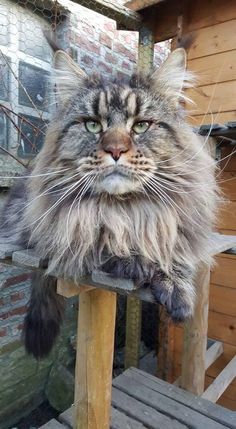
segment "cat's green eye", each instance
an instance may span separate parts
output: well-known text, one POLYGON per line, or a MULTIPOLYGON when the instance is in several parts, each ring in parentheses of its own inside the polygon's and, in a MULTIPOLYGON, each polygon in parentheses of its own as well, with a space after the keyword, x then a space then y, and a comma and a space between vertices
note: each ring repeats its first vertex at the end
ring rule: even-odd
POLYGON ((91 133, 96 134, 100 133, 102 130, 102 126, 100 122, 98 121, 93 120, 89 120, 85 122, 85 126, 88 132, 89 131, 91 133))
POLYGON ((141 134, 147 131, 151 124, 151 122, 145 121, 139 121, 141 122, 136 122, 133 126, 132 128, 135 133, 137 134, 141 134))

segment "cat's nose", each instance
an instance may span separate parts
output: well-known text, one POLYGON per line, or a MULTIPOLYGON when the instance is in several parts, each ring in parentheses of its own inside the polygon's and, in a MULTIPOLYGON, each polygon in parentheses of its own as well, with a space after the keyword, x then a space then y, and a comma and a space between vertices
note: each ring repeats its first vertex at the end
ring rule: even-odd
POLYGON ((116 130, 111 130, 113 131, 107 130, 109 131, 106 131, 102 138, 101 143, 102 148, 106 153, 110 153, 112 157, 115 161, 118 161, 122 154, 127 152, 130 150, 132 143, 129 134, 124 131, 116 130))

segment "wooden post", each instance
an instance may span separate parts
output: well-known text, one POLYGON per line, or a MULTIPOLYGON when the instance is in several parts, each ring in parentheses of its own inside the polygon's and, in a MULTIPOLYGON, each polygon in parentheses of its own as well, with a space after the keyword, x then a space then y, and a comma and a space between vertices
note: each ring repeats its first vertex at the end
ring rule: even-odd
POLYGON ((79 304, 79 311, 77 337, 77 352, 76 363, 75 386, 75 402, 74 429, 110 429, 111 392, 115 324, 116 308, 116 293, 99 289, 92 290, 80 293, 79 304))
MULTIPOLYGON (((140 346, 141 324, 142 303, 139 299, 132 297, 127 297, 126 335, 125 358, 125 367, 127 370, 130 366, 139 367, 139 350, 140 346)), ((154 41, 153 34, 148 28, 144 27, 140 29, 139 36, 138 66, 138 70, 142 72, 148 72, 153 65, 154 45, 154 41)))
POLYGON ((208 319, 209 294, 210 280, 210 267, 203 263, 198 272, 196 279, 196 285, 197 301, 193 319, 187 323, 184 328, 184 346, 182 362, 181 383, 181 387, 197 395, 201 395, 204 391, 205 373, 205 359, 207 343, 208 319))
POLYGON ((157 363, 157 376, 162 379, 166 381, 171 383, 173 380, 173 360, 174 338, 174 326, 164 307, 159 306, 159 331, 158 340, 157 363))

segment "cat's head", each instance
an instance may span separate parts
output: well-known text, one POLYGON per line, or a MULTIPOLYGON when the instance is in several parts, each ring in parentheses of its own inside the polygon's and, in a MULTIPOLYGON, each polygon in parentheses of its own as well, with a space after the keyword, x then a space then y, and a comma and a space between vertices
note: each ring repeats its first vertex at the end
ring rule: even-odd
POLYGON ((171 53, 165 63, 153 73, 147 76, 137 74, 132 76, 127 82, 113 81, 106 82, 101 76, 96 75, 88 76, 63 51, 58 51, 55 56, 55 63, 58 111, 52 124, 57 135, 56 141, 52 141, 50 133, 45 145, 53 145, 54 157, 62 168, 68 168, 74 174, 78 172, 75 181, 86 175, 88 185, 86 192, 92 189, 94 193, 106 193, 118 196, 133 193, 144 193, 146 184, 157 170, 168 166, 168 160, 177 158, 185 149, 185 143, 180 135, 183 125, 183 105, 184 95, 183 90, 188 86, 189 76, 186 72, 186 55, 184 49, 178 49, 171 53))

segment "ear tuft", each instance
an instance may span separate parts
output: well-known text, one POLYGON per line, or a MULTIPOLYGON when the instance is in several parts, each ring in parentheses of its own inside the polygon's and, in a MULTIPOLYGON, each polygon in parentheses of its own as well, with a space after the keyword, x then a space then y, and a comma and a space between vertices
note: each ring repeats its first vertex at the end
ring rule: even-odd
POLYGON ((54 73, 57 90, 58 95, 62 102, 66 102, 76 93, 81 86, 83 86, 83 82, 86 77, 86 73, 74 62, 68 54, 60 50, 55 53, 54 58, 54 73))
POLYGON ((156 90, 172 100, 177 107, 181 101, 191 101, 184 92, 184 90, 193 86, 195 80, 194 75, 190 72, 186 71, 186 65, 187 59, 185 50, 182 48, 178 48, 170 54, 166 61, 162 64, 160 68, 155 71, 151 77, 151 80, 156 90))

